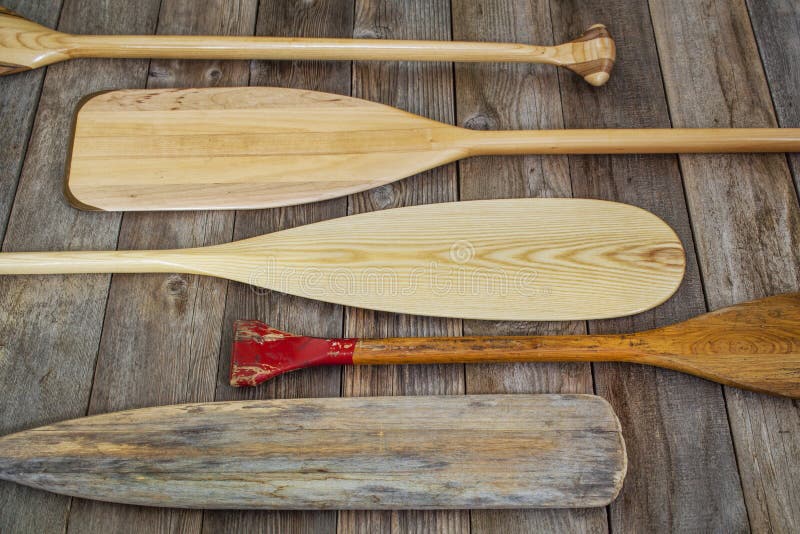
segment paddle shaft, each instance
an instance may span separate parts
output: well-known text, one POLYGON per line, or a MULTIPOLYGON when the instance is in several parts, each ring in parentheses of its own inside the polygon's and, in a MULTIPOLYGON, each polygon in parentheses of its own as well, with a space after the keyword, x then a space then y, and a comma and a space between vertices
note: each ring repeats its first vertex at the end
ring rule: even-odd
POLYGON ((9 252, 0 254, 0 274, 68 274, 93 273, 199 273, 185 265, 195 249, 177 250, 137 251, 82 251, 36 252, 9 252))
POLYGON ((649 363, 647 353, 637 349, 638 335, 626 335, 522 336, 478 336, 458 337, 359 339, 355 344, 351 362, 356 365, 399 364, 536 362, 569 361, 608 361, 649 363))
POLYGON ((626 362, 652 365, 688 373, 724 384, 777 395, 800 399, 800 293, 788 293, 725 308, 676 324, 638 333, 623 334, 552 336, 445 337, 441 338, 329 339, 300 336, 280 331, 258 321, 236 321, 231 365, 231 384, 237 386, 253 386, 284 372, 319 365, 341 365, 536 362, 626 362))
POLYGON ((555 65, 566 64, 556 46, 542 46, 511 43, 444 41, 320 38, 243 37, 235 36, 144 36, 125 35, 115 36, 69 35, 62 39, 62 43, 69 46, 71 57, 114 58, 215 59, 311 60, 369 60, 404 61, 500 62, 545 63, 555 65))
POLYGON ((265 339, 243 338, 242 332, 257 330, 244 321, 237 322, 230 381, 232 386, 254 386, 284 372, 321 365, 350 365, 464 364, 526 362, 621 362, 651 365, 691 374, 723 384, 765 393, 800 399, 800 381, 797 376, 800 365, 800 329, 796 324, 794 334, 776 341, 765 335, 760 338, 756 328, 739 336, 699 331, 696 336, 660 336, 654 333, 609 335, 460 337, 360 339, 355 338, 331 339, 292 337, 269 340, 269 349, 265 348, 265 339))
POLYGON ((747 128, 725 129, 701 128, 678 128, 674 129, 593 129, 526 131, 479 131, 459 129, 459 135, 455 136, 453 143, 467 150, 469 155, 578 154, 711 153, 758 152, 800 152, 800 128, 747 128))
POLYGON ((595 24, 574 40, 553 47, 508 43, 367 39, 256 37, 248 36, 215 36, 75 35, 50 30, 0 7, 0 76, 69 59, 82 57, 105 58, 231 59, 306 60, 376 60, 477 62, 481 61, 543 63, 565 67, 582 76, 589 83, 596 86, 603 85, 609 78, 615 59, 615 43, 603 24, 595 24))

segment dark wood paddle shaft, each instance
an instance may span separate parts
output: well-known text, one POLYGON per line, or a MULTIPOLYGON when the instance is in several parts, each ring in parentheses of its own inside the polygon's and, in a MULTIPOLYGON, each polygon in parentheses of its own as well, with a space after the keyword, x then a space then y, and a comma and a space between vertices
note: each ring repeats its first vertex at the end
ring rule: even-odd
POLYGON ((632 362, 668 368, 740 388, 798 398, 800 394, 800 292, 772 297, 723 309, 674 325, 639 333, 606 335, 407 338, 363 339, 352 338, 326 339, 299 336, 277 330, 257 321, 240 321, 236 323, 230 383, 236 386, 252 386, 285 372, 311 366, 353 364, 359 365, 398 364, 600 361, 632 362))

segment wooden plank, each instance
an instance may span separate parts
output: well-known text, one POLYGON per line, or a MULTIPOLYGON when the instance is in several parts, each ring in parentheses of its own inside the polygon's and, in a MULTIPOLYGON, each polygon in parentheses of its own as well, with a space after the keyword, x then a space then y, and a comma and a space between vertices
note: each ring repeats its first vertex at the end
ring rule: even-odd
POLYGON ((142 505, 244 509, 315 509, 352 510, 559 507, 602 507, 616 496, 626 472, 626 455, 619 422, 607 401, 595 395, 460 395, 446 396, 369 397, 197 403, 141 409, 81 418, 0 438, 0 477, 49 490, 83 497, 142 505))
MULTIPOLYGON (((456 103, 458 125, 474 129, 561 129, 563 124, 557 73, 553 67, 500 64, 459 65, 455 66, 456 84, 456 103)), ((571 193, 568 162, 565 156, 522 156, 473 158, 459 162, 460 199, 523 197, 570 197, 571 193)), ((461 40, 498 40, 551 43, 553 38, 548 1, 495 0, 477 3, 466 0, 453 0, 453 38, 461 40)), ((545 364, 471 365, 466 368, 466 392, 474 393, 593 392, 590 364, 549 363, 545 364)), ((604 532, 607 527, 606 512, 601 509, 586 510, 515 510, 475 511, 471 513, 471 531, 475 533, 503 531, 507 533, 540 531, 553 532, 604 532)), ((527 323, 464 321, 465 335, 585 334, 585 323, 579 321, 562 323, 527 323)))
MULTIPOLYGON (((0 433, 8 432, 85 414, 88 405, 93 368, 98 347, 109 282, 108 275, 75 277, 19 277, 0 279, 0 335, 4 341, 2 352, 3 371, 0 375, 0 389, 9 401, 0 405, 0 433), (25 361, 25 365, 9 365, 12 359, 25 361)), ((143 61, 100 61, 70 62, 49 68, 45 76, 40 103, 3 246, 4 250, 50 250, 84 248, 114 248, 117 239, 120 216, 78 212, 67 205, 62 193, 64 168, 73 113, 80 99, 88 93, 114 88, 142 86, 145 82, 147 63, 143 61)), ((59 30, 118 33, 151 33, 155 30, 159 1, 153 0, 133 3, 119 2, 108 10, 104 1, 65 1, 59 25, 59 30)), ((69 500, 38 492, 3 485, 0 494, 0 531, 59 531, 64 529, 69 500)))
MULTIPOLYGON (((672 372, 620 364, 595 364, 596 391, 610 400, 622 418, 631 464, 630 474, 619 497, 610 507, 610 531, 646 531, 666 527, 679 531, 691 530, 732 532, 746 530, 747 524, 721 388, 715 384, 672 372)), ((599 4, 585 0, 571 0, 551 4, 555 39, 571 34, 596 21, 606 21, 617 42, 620 60, 609 85, 600 90, 585 90, 567 77, 560 76, 566 127, 670 127, 670 121, 658 68, 658 59, 647 5, 638 1, 614 0, 599 4)), ((705 311, 698 269, 677 159, 672 156, 618 156, 614 157, 569 157, 574 196, 612 199, 634 204, 660 215, 679 233, 687 251, 687 274, 682 287, 666 304, 648 313, 621 320, 590 323, 592 334, 641 330, 683 320, 705 311)))
MULTIPOLYGON (((317 368, 292 373, 257 389, 236 389, 228 386, 233 321, 245 317, 252 317, 323 336, 339 336, 342 331, 342 307, 254 288, 233 282, 229 286, 224 318, 216 400, 232 400, 253 398, 322 397, 338 396, 341 388, 340 370, 336 368, 317 368)), ((352 33, 353 0, 319 0, 313 3, 295 3, 264 0, 259 5, 255 35, 287 36, 350 37, 352 33)), ((251 85, 306 88, 346 95, 350 93, 350 62, 257 62, 251 64, 251 85)), ((331 512, 294 511, 256 512, 215 512, 204 513, 203 532, 262 531, 323 533, 336 531, 336 514, 331 512)), ((346 215, 346 199, 336 199, 331 201, 280 209, 237 212, 233 238, 243 238, 340 216, 346 215)))
MULTIPOLYGON (((0 110, 2 110, 2 127, 0 127, 0 161, 4 163, 0 168, 0 243, 4 235, 28 145, 45 73, 44 69, 0 78, 0 110)), ((4 2, 4 6, 35 22, 52 27, 56 26, 63 0, 48 0, 32 4, 23 0, 10 0, 4 2)))
MULTIPOLYGON (((356 62, 353 66, 353 96, 387 104, 450 124, 454 120, 452 68, 449 64, 394 62, 390 63, 356 62)), ((447 40, 451 39, 449 2, 442 0, 429 1, 415 0, 402 3, 367 0, 356 0, 354 36, 358 38, 434 39, 447 40)), ((345 369, 343 375, 343 394, 347 396, 384 395, 464 394, 463 366, 446 366, 394 366, 377 368, 369 366, 345 369)), ((350 197, 349 212, 356 213, 408 205, 457 200, 456 167, 451 164, 350 197)), ((401 527, 415 530, 428 526, 440 532, 466 532, 469 528, 469 515, 467 511, 341 512, 339 516, 339 532, 387 532, 401 527)), ((456 335, 461 333, 461 321, 389 314, 348 308, 344 332, 348 336, 430 335, 456 335)))
MULTIPOLYGON (((796 38, 800 30, 800 3, 793 0, 762 0, 758 1, 748 0, 747 4, 755 36, 770 90, 779 127, 800 127, 800 106, 796 105, 800 98, 800 71, 797 67, 800 62, 800 40, 796 38)), ((790 154, 790 166, 794 176, 796 188, 800 191, 800 154, 790 154)))
MULTIPOLYGON (((207 277, 165 274, 148 276, 120 275, 112 278, 89 410, 93 414, 139 407, 213 400, 220 347, 220 334, 227 282, 207 277)), ((120 249, 167 248, 210 245, 229 241, 232 235, 234 214, 230 212, 182 212, 178 213, 133 213, 124 215, 118 245, 120 249)), ((179 524, 182 532, 200 532, 202 513, 198 511, 166 510, 109 504, 78 499, 72 504, 69 517, 70 530, 80 533, 118 531, 131 524, 150 532, 171 531, 179 524)), ((234 3, 219 0, 201 5, 190 0, 164 0, 161 5, 158 23, 158 34, 199 33, 241 35, 252 33, 255 23, 257 4, 256 0, 245 0, 234 3)), ((245 62, 179 61, 151 61, 148 80, 148 87, 195 87, 211 85, 247 85, 250 66, 245 62)))
MULTIPOLYGON (((680 156, 681 165, 709 307, 713 309, 758 297, 800 288, 800 210, 785 156, 779 155, 741 155, 737 156, 680 156)), ((775 115, 744 0, 711 0, 695 1, 650 2, 673 125, 680 126, 716 125, 736 127, 776 125, 775 115), (689 52, 694 61, 683 61, 689 52)), ((800 482, 797 478, 800 428, 800 414, 792 401, 727 388, 726 393, 729 416, 750 524, 753 531, 791 532, 800 529, 800 482)))

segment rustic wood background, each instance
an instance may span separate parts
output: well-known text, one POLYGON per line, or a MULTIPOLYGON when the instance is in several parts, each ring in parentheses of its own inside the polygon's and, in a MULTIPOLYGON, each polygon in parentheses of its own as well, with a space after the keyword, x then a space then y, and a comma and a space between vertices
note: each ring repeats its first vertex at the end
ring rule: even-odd
POLYGON ((63 200, 62 182, 72 116, 79 99, 90 92, 115 88, 227 85, 274 85, 337 92, 382 102, 446 122, 476 128, 800 126, 800 4, 795 0, 532 0, 63 0, 2 0, 5 5, 34 20, 67 32, 188 34, 193 33, 520 41, 545 44, 569 40, 595 21, 608 24, 618 43, 619 63, 608 86, 595 90, 573 75, 548 66, 384 63, 230 62, 78 60, 0 80, 0 233, 3 251, 180 247, 216 244, 346 214, 413 204, 496 197, 569 196, 614 199, 650 209, 674 225, 688 250, 688 277, 676 296, 658 309, 632 318, 588 323, 512 324, 410 317, 338 307, 208 278, 179 275, 107 275, 3 277, 0 286, 0 434, 88 414, 180 402, 304 396, 452 394, 500 392, 596 392, 611 401, 622 421, 631 461, 621 496, 607 509, 538 511, 348 512, 228 512, 149 509, 72 499, 5 483, 0 484, 0 532, 399 532, 576 532, 797 532, 800 528, 800 417, 798 402, 740 391, 669 371, 625 364, 541 364, 312 369, 284 376, 256 389, 232 389, 226 384, 233 319, 258 318, 286 330, 317 336, 366 336, 618 332, 673 323, 721 306, 800 288, 800 158, 781 155, 558 157, 479 158, 450 165, 349 198, 293 208, 240 212, 98 214, 76 211, 63 200))

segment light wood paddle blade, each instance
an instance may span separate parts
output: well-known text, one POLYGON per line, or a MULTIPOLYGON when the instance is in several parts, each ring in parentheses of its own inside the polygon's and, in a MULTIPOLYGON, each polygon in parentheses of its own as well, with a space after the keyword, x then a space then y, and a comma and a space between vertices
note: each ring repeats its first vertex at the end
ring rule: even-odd
POLYGON ((223 509, 405 509, 594 507, 607 505, 619 493, 626 471, 626 453, 619 422, 607 401, 592 395, 479 395, 471 396, 298 399, 209 403, 140 409, 76 419, 0 438, 0 478, 53 492, 89 499, 148 506, 223 509))
POLYGON ((72 155, 66 183, 67 195, 77 207, 99 210, 154 210, 267 208, 328 199, 376 187, 467 156, 499 154, 596 154, 698 152, 800 151, 800 128, 504 131, 475 131, 451 126, 384 105, 344 96, 285 88, 241 87, 233 88, 131 90, 103 93, 88 100, 77 113, 72 155))
POLYGON ((223 245, 183 250, 87 252, 17 252, 0 254, 0 274, 131 272, 180 272, 217 276, 283 292, 346 305, 400 313, 492 320, 576 320, 615 317, 640 312, 658 305, 672 295, 682 280, 685 264, 684 251, 676 234, 659 218, 639 208, 618 203, 584 199, 511 199, 447 203, 400 208, 334 219, 223 245))

